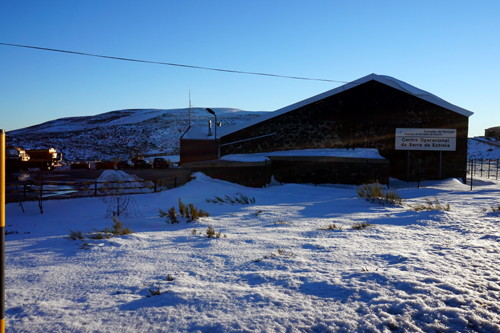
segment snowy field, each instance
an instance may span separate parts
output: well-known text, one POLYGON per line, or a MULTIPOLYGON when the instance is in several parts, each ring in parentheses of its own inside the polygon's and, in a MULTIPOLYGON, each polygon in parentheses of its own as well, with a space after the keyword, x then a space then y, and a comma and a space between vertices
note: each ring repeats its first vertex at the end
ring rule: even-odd
POLYGON ((65 238, 71 230, 85 233, 111 226, 113 219, 104 217, 110 208, 100 197, 45 201, 42 215, 36 202, 24 203, 25 214, 17 204, 6 205, 6 332, 500 332, 500 215, 491 208, 500 206, 500 181, 477 179, 473 190, 455 179, 417 184, 394 181, 390 183, 406 201, 402 206, 379 205, 358 198, 354 186, 321 186, 288 184, 256 189, 211 179, 197 172, 196 178, 185 186, 164 192, 131 196, 136 217, 121 220, 133 230, 134 234, 103 240, 70 240, 65 238), (211 216, 189 223, 181 217, 179 224, 170 224, 158 216, 159 209, 166 211, 174 205, 178 211, 178 198, 208 212, 211 216), (413 211, 410 206, 435 197, 442 203, 451 205, 449 211, 413 211), (215 196, 236 196, 240 194, 256 199, 254 204, 207 203, 215 196), (222 234, 220 238, 207 238, 205 233, 209 225, 222 234), (357 230, 350 226, 367 221, 371 226, 357 230), (322 230, 333 223, 342 230, 322 230))

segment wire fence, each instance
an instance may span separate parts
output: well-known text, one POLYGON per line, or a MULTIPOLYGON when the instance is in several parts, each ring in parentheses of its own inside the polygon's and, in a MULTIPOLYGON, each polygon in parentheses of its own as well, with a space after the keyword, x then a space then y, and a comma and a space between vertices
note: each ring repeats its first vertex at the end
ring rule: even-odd
POLYGON ((469 159, 468 163, 467 172, 470 176, 478 177, 482 177, 490 179, 491 178, 498 180, 500 168, 500 159, 469 159))
POLYGON ((18 202, 36 200, 82 197, 105 196, 112 194, 130 194, 153 193, 164 191, 173 188, 184 185, 191 180, 191 174, 187 174, 154 180, 122 181, 109 181, 101 182, 97 181, 89 182, 53 182, 35 181, 12 184, 6 184, 6 193, 7 195, 6 202, 18 202))
POLYGON ((473 189, 473 185, 476 184, 477 186, 477 181, 475 182, 476 177, 485 178, 498 180, 500 168, 500 159, 469 159, 467 166, 467 171, 471 192, 473 189))

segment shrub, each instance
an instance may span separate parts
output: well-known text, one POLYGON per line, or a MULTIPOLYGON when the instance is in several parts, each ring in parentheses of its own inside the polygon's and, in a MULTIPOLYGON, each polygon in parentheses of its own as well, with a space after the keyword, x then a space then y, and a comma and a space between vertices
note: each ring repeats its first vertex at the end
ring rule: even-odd
POLYGON ((434 198, 435 202, 426 197, 423 199, 427 202, 423 204, 408 205, 415 211, 422 211, 426 210, 429 211, 438 210, 449 211, 450 209, 450 205, 448 204, 445 205, 441 204, 436 196, 434 196, 434 198))
POLYGON ((403 201, 399 194, 394 190, 385 190, 383 186, 376 182, 372 184, 365 184, 364 186, 358 187, 357 192, 360 198, 364 198, 368 201, 377 203, 382 204, 397 204, 401 205, 403 201))
MULTIPOLYGON (((113 218, 114 223, 111 227, 111 229, 107 227, 103 230, 99 230, 93 227, 93 232, 89 232, 84 236, 81 231, 74 231, 70 230, 70 234, 65 238, 72 240, 83 240, 85 237, 89 239, 96 240, 108 239, 113 237, 130 234, 132 233, 132 230, 128 227, 125 228, 122 222, 118 221, 117 217, 115 215, 113 218)), ((85 243, 82 246, 82 248, 85 248, 91 244, 85 243)))
POLYGON ((209 226, 206 231, 207 237, 208 238, 214 238, 215 234, 215 231, 212 226, 209 226))
POLYGON ((236 195, 230 196, 231 195, 226 195, 223 197, 215 196, 215 194, 213 199, 209 198, 206 199, 207 202, 214 203, 228 203, 232 204, 236 203, 243 204, 251 204, 255 203, 255 199, 254 197, 250 198, 246 195, 240 193, 236 193, 236 195))
POLYGON ((69 230, 70 234, 64 238, 71 240, 83 240, 84 238, 84 236, 81 231, 75 231, 69 230))
POLYGON ((189 213, 188 209, 184 203, 182 202, 180 198, 179 199, 179 212, 181 216, 185 217, 189 217, 189 213))
POLYGON ((191 219, 191 221, 194 221, 202 217, 209 217, 209 213, 200 209, 197 209, 193 204, 189 204, 189 215, 191 219))
POLYGON ((209 213, 200 209, 196 208, 192 203, 187 206, 182 202, 179 197, 179 214, 176 213, 175 207, 171 207, 168 211, 169 212, 165 212, 159 208, 159 217, 165 217, 167 223, 169 220, 172 224, 179 223, 177 216, 180 215, 186 218, 189 218, 188 222, 197 220, 202 217, 209 217, 209 213))
MULTIPOLYGON (((206 235, 207 233, 207 238, 220 238, 222 234, 221 232, 215 232, 215 231, 212 226, 210 226, 207 228, 206 235)), ((228 235, 224 234, 224 238, 227 238, 227 236, 228 235)))
POLYGON ((148 290, 150 293, 150 295, 147 295, 147 297, 161 295, 160 284, 159 279, 158 277, 158 282, 157 287, 156 289, 152 289, 148 288, 148 290))
POLYGON ((342 226, 341 225, 337 225, 333 223, 330 224, 324 227, 318 228, 321 230, 342 230, 342 226))
POLYGON ((372 225, 366 222, 359 223, 358 221, 358 223, 354 223, 351 227, 353 229, 359 230, 364 228, 368 228, 366 227, 370 226, 372 225))
POLYGON ((177 214, 175 210, 175 207, 171 207, 168 211, 167 215, 171 223, 171 224, 178 223, 180 223, 179 222, 177 218, 177 214))
POLYGON ((500 203, 497 207, 493 206, 491 206, 493 212, 500 212, 500 203))

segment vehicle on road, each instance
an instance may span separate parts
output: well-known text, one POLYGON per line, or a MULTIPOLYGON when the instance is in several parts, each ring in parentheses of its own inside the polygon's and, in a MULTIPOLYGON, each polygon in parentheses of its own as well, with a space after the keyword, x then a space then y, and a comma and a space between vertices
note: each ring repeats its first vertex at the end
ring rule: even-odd
POLYGON ((107 169, 114 170, 115 168, 115 163, 112 161, 100 161, 95 163, 95 169, 99 170, 103 170, 107 169))
POLYGON ((169 168, 169 164, 167 160, 164 158, 155 158, 153 162, 153 167, 156 169, 167 169, 169 168))
POLYGON ((152 169, 152 166, 150 161, 146 160, 139 159, 134 162, 133 169, 152 169))
POLYGON ((122 160, 117 163, 117 169, 122 170, 127 169, 131 169, 133 167, 133 163, 127 160, 122 160))

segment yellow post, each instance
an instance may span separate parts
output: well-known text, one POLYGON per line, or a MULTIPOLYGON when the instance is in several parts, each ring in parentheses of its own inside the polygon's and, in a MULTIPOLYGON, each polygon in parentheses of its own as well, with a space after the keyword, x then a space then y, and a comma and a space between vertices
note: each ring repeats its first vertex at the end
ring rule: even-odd
POLYGON ((0 333, 5 333, 5 189, 6 159, 6 151, 5 130, 1 129, 0 132, 0 333))

